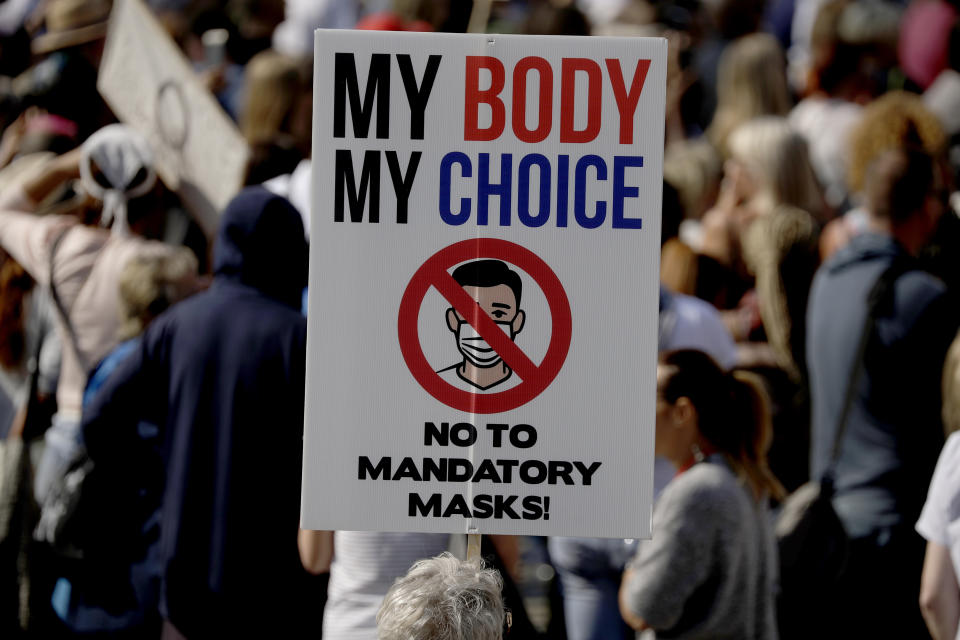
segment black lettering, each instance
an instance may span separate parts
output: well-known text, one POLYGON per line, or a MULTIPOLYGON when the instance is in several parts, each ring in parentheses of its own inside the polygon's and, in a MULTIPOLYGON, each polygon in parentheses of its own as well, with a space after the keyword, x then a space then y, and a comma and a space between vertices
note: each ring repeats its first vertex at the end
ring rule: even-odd
POLYGON ((503 432, 509 428, 510 425, 494 423, 495 424, 487 424, 487 430, 493 432, 493 447, 502 447, 502 438, 503 432))
POLYGON ((473 482, 478 482, 482 480, 489 480, 496 483, 502 482, 493 462, 488 459, 481 460, 481 462, 473 478, 473 482))
POLYGON ((335 56, 334 99, 334 138, 345 138, 345 120, 346 100, 349 95, 353 134, 355 138, 367 138, 375 99, 377 112, 376 137, 382 139, 389 138, 390 61, 389 54, 372 54, 363 103, 361 107, 357 74, 354 54, 337 52, 335 56))
POLYGON ((397 202, 397 224, 406 224, 408 219, 408 201, 421 156, 421 152, 415 151, 411 153, 409 162, 405 174, 401 172, 396 151, 386 151, 386 157, 397 202))
POLYGON ((573 464, 566 461, 549 461, 549 485, 557 484, 561 478, 566 485, 574 485, 575 483, 572 477, 573 464))
POLYGON ((412 458, 408 457, 404 457, 392 479, 396 481, 407 478, 418 482, 422 480, 421 476, 417 467, 412 458))
POLYGON ((431 446, 435 442, 441 446, 447 446, 449 443, 449 426, 447 422, 443 422, 439 428, 432 422, 425 422, 424 446, 431 446))
POLYGON ((539 484, 543 482, 547 479, 547 468, 544 463, 536 460, 530 460, 522 463, 519 470, 521 481, 531 484, 539 484), (536 470, 536 475, 532 474, 536 470))
POLYGON ((456 494, 452 498, 446 509, 443 513, 443 517, 447 518, 455 515, 459 515, 466 518, 471 518, 471 513, 469 507, 464 497, 460 494, 456 494))
POLYGON ((460 458, 453 458, 448 460, 448 481, 453 482, 463 482, 468 481, 472 478, 474 470, 472 463, 468 460, 460 458))
POLYGON ((487 494, 480 494, 473 497, 473 518, 484 519, 489 518, 493 515, 492 496, 487 494))
POLYGON ((369 474, 370 479, 377 480, 382 475, 385 480, 390 478, 391 461, 391 457, 382 457, 376 467, 371 464, 370 459, 366 456, 360 456, 359 461, 358 480, 365 480, 369 474))
POLYGON ((335 187, 334 220, 339 223, 344 221, 344 191, 346 187, 349 201, 351 222, 362 222, 364 207, 369 195, 369 222, 379 223, 380 179, 380 152, 376 150, 368 150, 364 152, 359 189, 357 188, 351 151, 340 149, 335 153, 335 187))
POLYGON ((512 473, 515 468, 519 466, 519 460, 498 460, 495 462, 502 468, 502 480, 504 483, 508 483, 512 482, 512 473))
POLYGON ((528 520, 534 520, 541 519, 543 515, 543 510, 541 504, 540 496, 526 496, 522 501, 523 512, 522 513, 523 519, 528 520))
POLYGON ((429 481, 432 479, 442 482, 446 482, 447 472, 447 458, 434 459, 426 458, 423 461, 423 481, 429 481))
POLYGON ((511 428, 509 435, 511 444, 518 448, 529 448, 535 445, 537 441, 537 432, 532 426, 525 424, 518 424, 511 428), (522 439, 521 434, 525 434, 522 439))
POLYGON ((501 495, 496 495, 494 505, 494 518, 501 519, 506 515, 512 519, 521 519, 518 513, 512 509, 512 504, 517 501, 518 496, 515 495, 506 497, 501 495))
POLYGON ((409 54, 397 54, 397 60, 411 112, 411 138, 423 140, 424 136, 424 120, 426 107, 438 70, 441 60, 441 55, 429 55, 422 82, 418 88, 415 75, 409 54))
POLYGON ((600 467, 602 463, 598 461, 593 463, 588 467, 581 462, 577 461, 573 463, 582 476, 582 483, 585 487, 591 485, 592 476, 600 467))
POLYGON ((424 503, 419 495, 411 492, 408 496, 408 517, 415 517, 418 515, 425 516, 440 517, 442 494, 432 494, 425 503, 424 503))
POLYGON ((465 447, 473 445, 477 440, 477 432, 474 426, 469 423, 455 423, 451 430, 451 438, 454 444, 458 446, 465 447))

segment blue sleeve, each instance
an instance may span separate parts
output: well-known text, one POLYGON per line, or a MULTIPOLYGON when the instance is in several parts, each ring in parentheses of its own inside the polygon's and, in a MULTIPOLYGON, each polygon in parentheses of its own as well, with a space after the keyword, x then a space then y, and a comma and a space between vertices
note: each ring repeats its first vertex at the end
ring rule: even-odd
POLYGON ((152 324, 139 342, 117 363, 84 408, 81 429, 82 436, 88 453, 93 461, 121 460, 137 441, 137 424, 143 420, 150 420, 157 424, 164 424, 163 416, 166 407, 167 385, 163 360, 164 324, 162 316, 152 324))

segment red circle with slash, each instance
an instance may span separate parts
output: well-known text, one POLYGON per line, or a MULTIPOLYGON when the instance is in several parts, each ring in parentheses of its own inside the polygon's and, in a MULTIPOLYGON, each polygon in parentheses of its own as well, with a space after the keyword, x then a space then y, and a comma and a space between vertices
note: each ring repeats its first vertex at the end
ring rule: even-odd
POLYGON ((461 411, 478 414, 491 414, 513 410, 529 402, 545 390, 557 376, 568 353, 572 331, 572 318, 568 298, 557 276, 544 261, 531 251, 517 244, 499 239, 481 238, 462 241, 442 249, 429 258, 413 275, 401 299, 398 321, 399 342, 404 359, 413 376, 430 395, 446 405, 461 411), (501 260, 520 268, 532 277, 543 292, 550 308, 552 328, 548 351, 538 366, 508 337, 451 276, 448 269, 462 263, 483 258, 501 260), (418 320, 420 308, 430 287, 435 288, 471 325, 521 380, 520 384, 504 391, 491 393, 475 393, 456 388, 440 377, 426 359, 418 336, 418 320))

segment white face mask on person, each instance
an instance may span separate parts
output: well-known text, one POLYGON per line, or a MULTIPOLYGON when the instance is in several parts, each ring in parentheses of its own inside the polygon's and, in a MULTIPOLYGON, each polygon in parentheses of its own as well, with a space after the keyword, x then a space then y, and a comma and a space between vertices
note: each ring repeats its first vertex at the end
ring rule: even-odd
MULTIPOLYGON (((457 336, 458 348, 465 358, 477 367, 488 368, 497 364, 502 359, 499 355, 479 334, 468 322, 463 321, 458 325, 457 336)), ((511 322, 505 323, 496 323, 512 341, 513 337, 511 322)))

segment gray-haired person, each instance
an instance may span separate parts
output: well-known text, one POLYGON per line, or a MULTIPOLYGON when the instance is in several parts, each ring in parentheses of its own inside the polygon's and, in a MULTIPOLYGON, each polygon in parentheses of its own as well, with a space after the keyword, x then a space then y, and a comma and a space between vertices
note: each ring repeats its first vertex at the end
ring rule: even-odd
POLYGON ((385 597, 377 616, 378 640, 502 640, 505 614, 501 593, 503 580, 495 570, 486 568, 480 560, 462 561, 445 552, 436 557, 419 561, 402 577, 395 582, 385 597))

